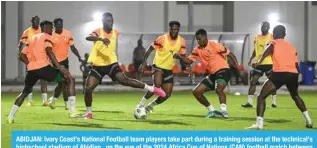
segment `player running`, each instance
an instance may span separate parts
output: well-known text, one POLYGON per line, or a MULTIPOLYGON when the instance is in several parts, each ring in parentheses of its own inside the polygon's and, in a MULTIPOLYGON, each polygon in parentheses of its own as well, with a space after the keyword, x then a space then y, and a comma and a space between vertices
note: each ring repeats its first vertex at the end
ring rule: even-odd
MULTIPOLYGON (((146 107, 147 112, 153 112, 153 107, 162 103, 168 99, 171 95, 173 88, 173 71, 172 71, 175 61, 176 60, 172 57, 177 53, 183 56, 187 55, 186 54, 186 44, 184 38, 178 35, 180 28, 180 23, 177 21, 171 21, 169 24, 169 31, 170 32, 158 37, 147 50, 144 57, 142 64, 140 66, 140 71, 144 72, 144 67, 149 56, 154 49, 156 51, 153 63, 153 78, 154 86, 163 89, 167 96, 157 98, 148 105, 146 107)), ((152 92, 148 91, 137 106, 137 107, 143 107, 148 99, 154 96, 152 92)))
POLYGON ((295 102, 297 106, 303 114, 306 121, 306 128, 312 128, 312 121, 307 110, 304 102, 298 93, 298 78, 299 72, 297 52, 295 47, 290 43, 284 39, 286 35, 286 29, 283 25, 279 25, 274 28, 273 32, 273 36, 274 40, 269 43, 265 51, 259 60, 255 65, 260 65, 264 61, 266 57, 272 54, 273 64, 273 72, 271 76, 266 80, 263 86, 257 99, 257 108, 256 115, 257 113, 256 123, 247 128, 250 129, 263 129, 264 115, 265 110, 266 106, 266 102, 265 100, 268 95, 277 90, 285 84, 292 98, 295 102))
POLYGON ((208 114, 205 118, 210 118, 219 115, 223 116, 224 118, 228 118, 229 116, 227 112, 226 101, 226 95, 224 91, 231 77, 230 72, 229 66, 225 58, 226 56, 232 59, 233 65, 239 71, 240 75, 243 75, 243 71, 240 68, 236 58, 228 49, 221 44, 215 42, 211 40, 208 41, 207 32, 203 29, 199 29, 195 34, 198 45, 193 51, 187 58, 176 54, 175 58, 182 60, 185 64, 191 64, 199 58, 202 64, 206 68, 209 75, 204 78, 193 90, 193 94, 198 101, 208 109, 208 114), (215 90, 218 95, 220 104, 221 111, 216 111, 212 105, 211 105, 203 94, 210 90, 215 90))
POLYGON ((70 104, 70 117, 76 117, 76 114, 74 114, 75 108, 75 87, 74 80, 68 70, 64 68, 58 63, 52 50, 53 44, 52 33, 53 27, 53 23, 49 21, 44 21, 40 23, 42 33, 33 36, 31 40, 28 43, 28 44, 23 50, 19 57, 19 59, 27 65, 27 76, 26 74, 24 89, 16 99, 14 104, 8 117, 6 121, 8 123, 14 123, 14 117, 16 113, 22 104, 24 100, 32 90, 33 87, 38 80, 43 80, 51 82, 55 79, 60 71, 63 75, 64 79, 68 82, 68 92, 69 96, 68 97, 70 104), (50 60, 52 63, 55 67, 50 66, 50 60))
MULTIPOLYGON (((240 105, 245 108, 253 108, 252 103, 255 91, 256 91, 256 83, 258 82, 259 78, 263 76, 264 72, 267 77, 272 73, 272 56, 270 55, 264 59, 262 63, 254 68, 251 72, 251 78, 250 87, 248 93, 248 102, 245 104, 240 105)), ((250 67, 251 65, 252 61, 255 57, 255 61, 258 61, 261 57, 264 51, 264 49, 267 43, 273 39, 273 35, 269 33, 270 25, 267 21, 263 22, 261 28, 262 34, 256 36, 254 42, 254 50, 252 55, 248 63, 250 67)), ((275 90, 272 94, 272 108, 276 108, 276 92, 275 90)))
MULTIPOLYGON (((19 54, 20 54, 23 48, 23 45, 26 45, 28 41, 30 41, 34 35, 41 33, 41 28, 39 26, 40 18, 37 16, 33 16, 31 20, 32 26, 25 30, 22 35, 21 39, 18 46, 19 50, 19 54)), ((41 86, 41 93, 43 106, 47 106, 48 105, 47 98, 47 86, 45 81, 44 80, 40 80, 41 86)), ((27 106, 32 106, 33 102, 32 95, 33 97, 33 93, 31 91, 30 94, 28 96, 28 101, 27 106)))
MULTIPOLYGON (((53 22, 54 22, 54 26, 55 30, 52 35, 54 44, 53 49, 54 55, 55 53, 56 58, 60 65, 67 69, 69 69, 68 50, 69 47, 74 54, 78 59, 79 62, 83 62, 79 53, 77 49, 74 44, 73 38, 70 31, 63 29, 63 19, 59 18, 55 18, 53 22)), ((56 80, 58 84, 55 89, 54 94, 55 95, 48 100, 50 100, 49 105, 51 109, 55 109, 55 103, 58 98, 63 91, 63 95, 65 106, 65 110, 68 110, 68 97, 66 85, 67 85, 65 81, 61 81, 62 77, 63 76, 59 75, 56 80)))
POLYGON ((102 79, 107 74, 111 79, 116 81, 123 85, 132 87, 136 88, 145 89, 158 95, 162 97, 166 96, 165 92, 162 89, 145 84, 137 80, 128 78, 122 71, 119 66, 117 57, 116 52, 117 45, 119 32, 113 28, 113 16, 110 12, 103 13, 102 19, 103 27, 99 28, 92 32, 90 36, 86 37, 86 40, 94 42, 94 45, 91 52, 89 56, 88 63, 92 63, 92 69, 90 70, 89 75, 86 81, 85 96, 85 103, 87 111, 87 114, 85 115, 86 119, 92 119, 92 94, 93 90, 97 87, 97 85, 101 83, 102 79))

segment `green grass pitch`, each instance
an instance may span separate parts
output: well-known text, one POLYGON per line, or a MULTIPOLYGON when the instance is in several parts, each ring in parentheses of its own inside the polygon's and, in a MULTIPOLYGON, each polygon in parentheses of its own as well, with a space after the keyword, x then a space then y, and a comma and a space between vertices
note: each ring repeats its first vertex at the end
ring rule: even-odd
MULTIPOLYGON (((146 120, 136 120, 133 115, 133 111, 139 101, 145 92, 100 92, 94 93, 93 108, 93 120, 77 119, 72 119, 68 118, 68 112, 64 110, 64 104, 61 96, 57 102, 57 107, 54 111, 48 107, 41 106, 41 97, 39 92, 33 93, 34 106, 28 108, 24 104, 16 115, 15 124, 6 124, 5 120, 18 93, 2 93, 2 140, 2 147, 10 148, 11 142, 11 131, 14 130, 244 130, 246 126, 249 126, 255 122, 255 108, 247 109, 241 108, 240 105, 248 100, 246 95, 239 96, 227 95, 227 107, 230 118, 226 120, 220 117, 209 119, 203 118, 207 113, 206 108, 199 104, 192 95, 190 91, 173 92, 172 97, 162 104, 154 108, 154 113, 150 114, 146 120)), ((302 114, 297 108, 295 104, 289 95, 277 95, 277 102, 278 108, 271 108, 271 97, 267 98, 267 108, 265 114, 265 129, 270 130, 306 130, 304 126, 305 122, 302 114)), ((317 120, 317 92, 307 92, 301 94, 311 115, 313 122, 317 120)), ((215 93, 211 92, 206 94, 206 96, 216 109, 220 108, 218 99, 215 93)), ((78 92, 77 97, 77 110, 84 113, 85 109, 83 95, 78 92)))

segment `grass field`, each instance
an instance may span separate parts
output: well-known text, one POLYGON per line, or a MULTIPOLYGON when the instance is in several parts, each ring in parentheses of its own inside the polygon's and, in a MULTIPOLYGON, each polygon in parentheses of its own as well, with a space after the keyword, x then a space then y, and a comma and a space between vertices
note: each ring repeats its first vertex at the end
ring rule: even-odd
MULTIPOLYGON (((14 130, 244 130, 245 127, 255 123, 255 108, 249 109, 240 108, 241 104, 246 102, 248 96, 240 96, 228 95, 227 107, 230 118, 226 120, 222 118, 205 119, 204 117, 207 113, 207 110, 195 100, 190 91, 186 92, 175 92, 171 98, 159 106, 154 109, 154 113, 149 115, 146 120, 135 120, 133 116, 133 111, 136 105, 140 100, 144 92, 102 92, 94 94, 93 107, 94 120, 76 119, 69 119, 67 113, 64 109, 63 99, 61 97, 57 102, 57 107, 54 111, 49 108, 41 106, 41 102, 40 93, 34 93, 33 97, 35 105, 31 107, 26 107, 25 103, 16 116, 15 124, 6 124, 5 120, 10 111, 15 98, 18 93, 2 93, 2 140, 2 147, 8 148, 11 147, 11 131, 14 130)), ((305 124, 302 114, 296 107, 289 95, 278 95, 277 100, 278 108, 271 108, 271 98, 267 98, 267 109, 265 115, 265 129, 270 130, 306 130, 304 126, 305 124)), ((312 121, 317 121, 317 92, 307 92, 301 94, 311 115, 312 121)), ((83 96, 78 92, 77 101, 77 109, 84 113, 85 109, 83 96)), ((216 108, 219 109, 219 103, 215 93, 207 93, 207 97, 216 108)))

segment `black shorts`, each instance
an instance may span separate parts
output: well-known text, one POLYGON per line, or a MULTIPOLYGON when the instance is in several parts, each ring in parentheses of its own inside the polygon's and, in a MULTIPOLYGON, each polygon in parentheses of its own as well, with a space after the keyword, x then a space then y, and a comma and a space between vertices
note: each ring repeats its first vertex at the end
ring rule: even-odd
POLYGON ((68 58, 58 63, 60 64, 60 65, 67 69, 69 69, 69 62, 68 58))
POLYGON ((118 63, 113 63, 113 64, 106 66, 93 66, 91 70, 90 70, 88 75, 91 76, 92 76, 98 79, 100 83, 101 83, 104 76, 107 75, 114 81, 115 79, 115 74, 119 72, 122 72, 118 63))
POLYGON ((294 94, 294 95, 297 94, 298 86, 299 86, 298 79, 299 74, 295 73, 285 72, 272 72, 272 74, 269 78, 273 83, 276 89, 277 90, 285 84, 287 88, 291 95, 294 94))
POLYGON ((163 75, 163 77, 162 84, 171 83, 175 82, 174 81, 173 76, 174 78, 173 73, 173 71, 172 70, 168 70, 160 68, 155 65, 152 65, 152 73, 154 77, 154 72, 159 71, 161 71, 163 75))
POLYGON ((133 61, 133 63, 135 72, 137 72, 139 67, 142 63, 143 61, 142 60, 140 61, 137 60, 133 61))
POLYGON ((230 69, 225 68, 227 69, 222 69, 218 70, 215 74, 210 74, 203 79, 199 84, 201 83, 203 84, 211 90, 215 90, 216 86, 217 83, 220 82, 225 82, 227 85, 228 83, 229 82, 231 78, 230 69))
POLYGON ((269 77, 271 75, 272 71, 272 66, 271 64, 269 65, 260 65, 255 68, 251 71, 251 76, 257 75, 262 76, 263 76, 264 72, 266 76, 269 77))
POLYGON ((25 80, 25 85, 28 86, 34 86, 39 79, 44 80, 50 82, 54 81, 57 76, 59 72, 59 70, 49 65, 45 67, 42 67, 44 68, 28 71, 27 72, 25 80))

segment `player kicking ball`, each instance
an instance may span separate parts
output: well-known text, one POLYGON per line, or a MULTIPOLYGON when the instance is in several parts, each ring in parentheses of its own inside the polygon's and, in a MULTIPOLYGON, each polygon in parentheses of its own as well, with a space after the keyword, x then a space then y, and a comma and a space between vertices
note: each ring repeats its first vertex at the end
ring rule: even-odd
POLYGON ((257 113, 256 123, 246 129, 263 129, 264 125, 264 114, 266 106, 266 98, 273 92, 281 88, 285 84, 290 94, 296 105, 300 110, 303 114, 306 121, 306 128, 312 128, 312 121, 307 110, 304 102, 298 93, 298 85, 299 87, 298 80, 299 72, 297 52, 295 47, 284 39, 286 35, 286 29, 283 25, 279 25, 274 28, 273 32, 273 36, 274 40, 269 42, 268 46, 267 46, 265 51, 260 59, 255 65, 260 65, 267 56, 272 55, 273 63, 273 72, 271 76, 267 79, 263 85, 259 95, 257 99, 257 108, 256 115, 257 113))
MULTIPOLYGON (((155 87, 162 88, 166 94, 166 97, 159 97, 154 100, 145 107, 147 112, 152 113, 154 107, 164 102, 171 96, 173 88, 174 78, 172 69, 175 63, 175 59, 173 58, 174 54, 178 53, 185 57, 186 53, 186 44, 184 38, 178 34, 180 29, 181 24, 177 21, 170 21, 169 24, 169 31, 170 32, 158 37, 147 50, 144 57, 143 62, 140 67, 140 71, 144 72, 143 71, 147 60, 151 52, 155 50, 155 56, 153 62, 153 82, 155 87)), ((148 91, 137 106, 137 108, 144 107, 147 100, 153 96, 152 92, 148 91)))
POLYGON ((191 64, 198 59, 200 60, 202 64, 208 71, 209 75, 204 78, 193 90, 193 94, 198 101, 208 109, 208 114, 205 118, 210 118, 219 115, 223 116, 224 118, 228 118, 229 116, 227 112, 226 101, 226 95, 224 91, 231 77, 230 72, 229 66, 225 58, 226 56, 232 59, 234 67, 239 70, 240 75, 244 75, 242 70, 239 67, 236 57, 225 47, 223 45, 210 40, 208 42, 207 33, 204 29, 199 29, 195 34, 198 45, 193 51, 187 58, 176 54, 175 58, 182 60, 185 64, 191 64), (221 111, 215 110, 213 106, 209 102, 204 95, 204 93, 211 90, 215 90, 219 98, 220 105, 221 111))
POLYGON ((14 104, 6 121, 8 123, 14 123, 14 117, 16 113, 22 104, 24 100, 32 90, 34 86, 38 80, 44 80, 49 82, 54 81, 60 71, 62 73, 64 78, 67 82, 68 88, 68 92, 69 96, 68 97, 70 104, 70 117, 76 117, 75 110, 75 85, 74 80, 68 70, 62 67, 58 62, 52 50, 53 44, 52 33, 53 27, 53 23, 49 21, 43 21, 40 25, 42 33, 33 36, 33 38, 29 41, 27 45, 19 55, 19 59, 27 65, 27 76, 26 74, 24 89, 16 99, 14 104), (53 67, 50 65, 51 63, 56 67, 53 67))
POLYGON ((85 102, 87 113, 83 116, 87 119, 92 119, 92 95, 93 91, 102 80, 105 75, 107 75, 113 80, 123 85, 128 86, 135 88, 144 89, 154 93, 162 97, 166 96, 165 92, 160 88, 150 86, 137 80, 128 78, 122 71, 119 66, 117 56, 116 54, 118 39, 119 32, 113 28, 113 23, 114 19, 112 14, 108 12, 103 14, 102 19, 103 27, 99 28, 92 32, 90 36, 86 37, 86 40, 90 41, 94 43, 94 45, 88 59, 88 63, 92 63, 92 68, 89 73, 88 77, 85 84, 85 102))

